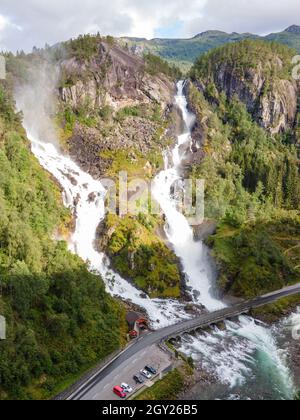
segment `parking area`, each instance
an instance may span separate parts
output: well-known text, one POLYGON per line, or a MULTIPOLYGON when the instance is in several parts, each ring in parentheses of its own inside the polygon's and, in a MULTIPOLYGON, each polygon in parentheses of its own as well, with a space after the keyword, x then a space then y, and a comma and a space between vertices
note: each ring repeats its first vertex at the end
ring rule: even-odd
POLYGON ((145 380, 144 384, 139 385, 135 384, 133 377, 141 371, 146 365, 150 365, 157 370, 157 376, 166 369, 169 368, 172 363, 170 356, 155 345, 141 351, 123 363, 118 369, 107 376, 90 391, 84 396, 83 400, 94 400, 105 401, 121 400, 118 396, 113 393, 113 389, 115 386, 119 386, 123 383, 126 383, 132 387, 135 392, 139 390, 144 386, 149 387, 153 385, 152 380, 145 380))

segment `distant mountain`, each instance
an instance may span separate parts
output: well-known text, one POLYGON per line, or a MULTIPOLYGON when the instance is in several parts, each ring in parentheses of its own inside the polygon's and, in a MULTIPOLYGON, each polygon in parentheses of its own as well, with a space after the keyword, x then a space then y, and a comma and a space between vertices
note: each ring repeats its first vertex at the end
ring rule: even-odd
POLYGON ((266 36, 265 39, 285 44, 293 48, 299 52, 300 52, 300 26, 294 25, 293 25, 288 28, 283 31, 284 32, 269 34, 271 35, 266 36))
POLYGON ((246 39, 264 39, 270 41, 277 41, 293 48, 300 52, 300 26, 293 25, 281 32, 271 34, 264 37, 249 33, 233 33, 229 34, 218 30, 211 30, 198 34, 190 39, 156 39, 150 40, 134 38, 121 38, 120 42, 128 46, 133 51, 140 54, 150 52, 156 54, 169 61, 179 64, 186 69, 190 68, 192 63, 200 56, 214 48, 229 43, 240 41, 246 39))
POLYGON ((300 34, 300 26, 296 25, 293 25, 291 26, 284 31, 287 32, 295 34, 300 34))

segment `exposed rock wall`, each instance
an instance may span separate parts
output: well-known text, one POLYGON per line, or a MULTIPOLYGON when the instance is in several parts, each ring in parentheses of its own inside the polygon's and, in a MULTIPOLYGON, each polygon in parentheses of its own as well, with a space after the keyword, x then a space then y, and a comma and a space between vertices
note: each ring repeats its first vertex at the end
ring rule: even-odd
POLYGON ((71 134, 67 136, 67 144, 70 154, 81 166, 86 171, 96 178, 104 176, 112 165, 114 159, 103 158, 103 153, 110 152, 128 151, 128 160, 134 162, 134 155, 135 151, 146 157, 150 152, 162 157, 162 152, 175 137, 180 117, 174 105, 175 83, 162 73, 156 76, 148 74, 142 59, 117 46, 101 42, 98 55, 89 62, 80 61, 73 58, 61 62, 62 73, 66 76, 67 82, 59 90, 59 99, 63 114, 65 109, 69 109, 74 113, 76 120, 71 134), (91 114, 96 121, 90 126, 77 117, 81 109, 85 110, 89 109, 91 114), (138 115, 126 115, 118 119, 118 112, 127 107, 138 108, 138 115), (107 120, 99 118, 99 113, 102 108, 109 106, 111 114, 107 120))
MULTIPOLYGON (((255 69, 246 68, 241 72, 232 67, 232 65, 227 63, 222 63, 214 70, 214 79, 218 90, 225 93, 227 97, 231 99, 236 96, 245 104, 248 110, 262 127, 274 134, 284 131, 294 126, 297 110, 297 99, 299 91, 296 81, 289 79, 274 78, 270 83, 264 72, 263 67, 260 63, 255 69)), ((279 59, 274 66, 281 68, 282 64, 279 59)))
POLYGON ((115 109, 119 109, 125 106, 156 101, 164 108, 172 101, 175 90, 174 84, 165 75, 155 76, 151 76, 145 72, 144 63, 140 57, 133 55, 117 46, 110 46, 103 42, 100 45, 99 54, 90 63, 79 62, 73 58, 62 62, 61 66, 64 72, 78 79, 74 85, 61 87, 60 94, 62 101, 69 104, 76 109, 88 100, 96 107, 100 107, 104 105, 110 105, 115 109))

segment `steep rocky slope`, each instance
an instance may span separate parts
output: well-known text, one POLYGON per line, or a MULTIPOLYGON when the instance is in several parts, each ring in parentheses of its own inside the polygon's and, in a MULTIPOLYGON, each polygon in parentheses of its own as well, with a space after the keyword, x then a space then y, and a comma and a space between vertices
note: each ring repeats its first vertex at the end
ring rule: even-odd
POLYGON ((63 128, 63 137, 72 156, 80 163, 82 167, 94 176, 99 177, 105 175, 113 164, 117 154, 121 151, 127 151, 127 160, 129 164, 139 160, 141 156, 148 158, 148 167, 154 171, 161 160, 161 153, 173 134, 166 130, 170 125, 170 119, 173 109, 173 99, 175 91, 175 84, 171 77, 162 73, 154 74, 149 74, 146 64, 142 59, 127 52, 116 45, 101 41, 98 45, 98 51, 88 60, 80 60, 73 56, 67 58, 60 61, 62 76, 59 89, 60 109, 58 116, 59 122, 63 128))
MULTIPOLYGON (((84 37, 65 45, 59 63, 61 76, 59 80, 57 126, 63 145, 80 166, 97 179, 110 177, 118 181, 119 171, 126 171, 129 181, 138 178, 150 181, 163 164, 163 151, 174 142, 177 127, 181 122, 181 118, 174 104, 176 70, 158 58, 149 56, 144 60, 119 47, 111 40, 104 40, 97 37, 84 37), (85 51, 92 46, 89 58, 78 53, 78 46, 85 51)), ((113 267, 123 276, 153 297, 180 297, 181 276, 178 261, 173 253, 159 236, 163 222, 161 218, 141 214, 125 216, 121 218, 112 215, 107 218, 99 229, 98 246, 110 255, 113 267)), ((149 203, 140 199, 141 206, 149 207, 149 203)))
POLYGON ((192 71, 192 79, 199 80, 207 94, 214 95, 213 89, 217 89, 220 94, 225 94, 230 101, 236 96, 247 108, 259 125, 273 134, 285 131, 294 127, 296 121, 299 87, 296 81, 292 77, 292 63, 293 51, 278 44, 270 44, 260 41, 246 41, 232 45, 213 51, 199 59, 192 71))
MULTIPOLYGON (((299 139, 297 101, 299 96, 297 83, 291 77, 290 50, 280 46, 255 41, 246 41, 218 49, 199 59, 192 70, 192 81, 186 87, 190 105, 197 117, 193 135, 194 143, 192 153, 186 163, 192 177, 206 179, 206 196, 205 205, 206 217, 215 220, 218 225, 216 234, 208 240, 220 268, 219 285, 224 292, 248 298, 295 282, 299 278, 300 258, 299 248, 300 214, 299 139)), ((295 299, 275 308, 267 309, 278 315, 300 300, 295 299)))
POLYGON ((160 102, 163 108, 172 101, 172 94, 174 89, 169 78, 162 75, 154 77, 147 73, 144 60, 131 54, 127 51, 114 44, 112 45, 104 41, 100 41, 97 54, 88 61, 79 60, 74 57, 62 60, 60 64, 65 78, 65 85, 61 87, 60 92, 63 101, 70 104, 75 109, 77 109, 88 101, 94 107, 101 107, 105 105, 110 105, 116 110, 126 106, 133 106, 141 103, 148 103, 153 101, 160 102))

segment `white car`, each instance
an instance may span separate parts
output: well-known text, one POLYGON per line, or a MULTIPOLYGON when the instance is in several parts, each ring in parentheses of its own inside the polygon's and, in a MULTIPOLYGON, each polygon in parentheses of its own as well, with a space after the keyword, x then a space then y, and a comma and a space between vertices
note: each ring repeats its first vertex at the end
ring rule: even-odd
POLYGON ((140 372, 142 376, 143 376, 148 379, 151 379, 152 377, 152 375, 146 370, 141 370, 140 372))
POLYGON ((122 388, 124 392, 128 394, 133 392, 133 388, 129 385, 125 383, 122 383, 121 385, 121 389, 122 388))

